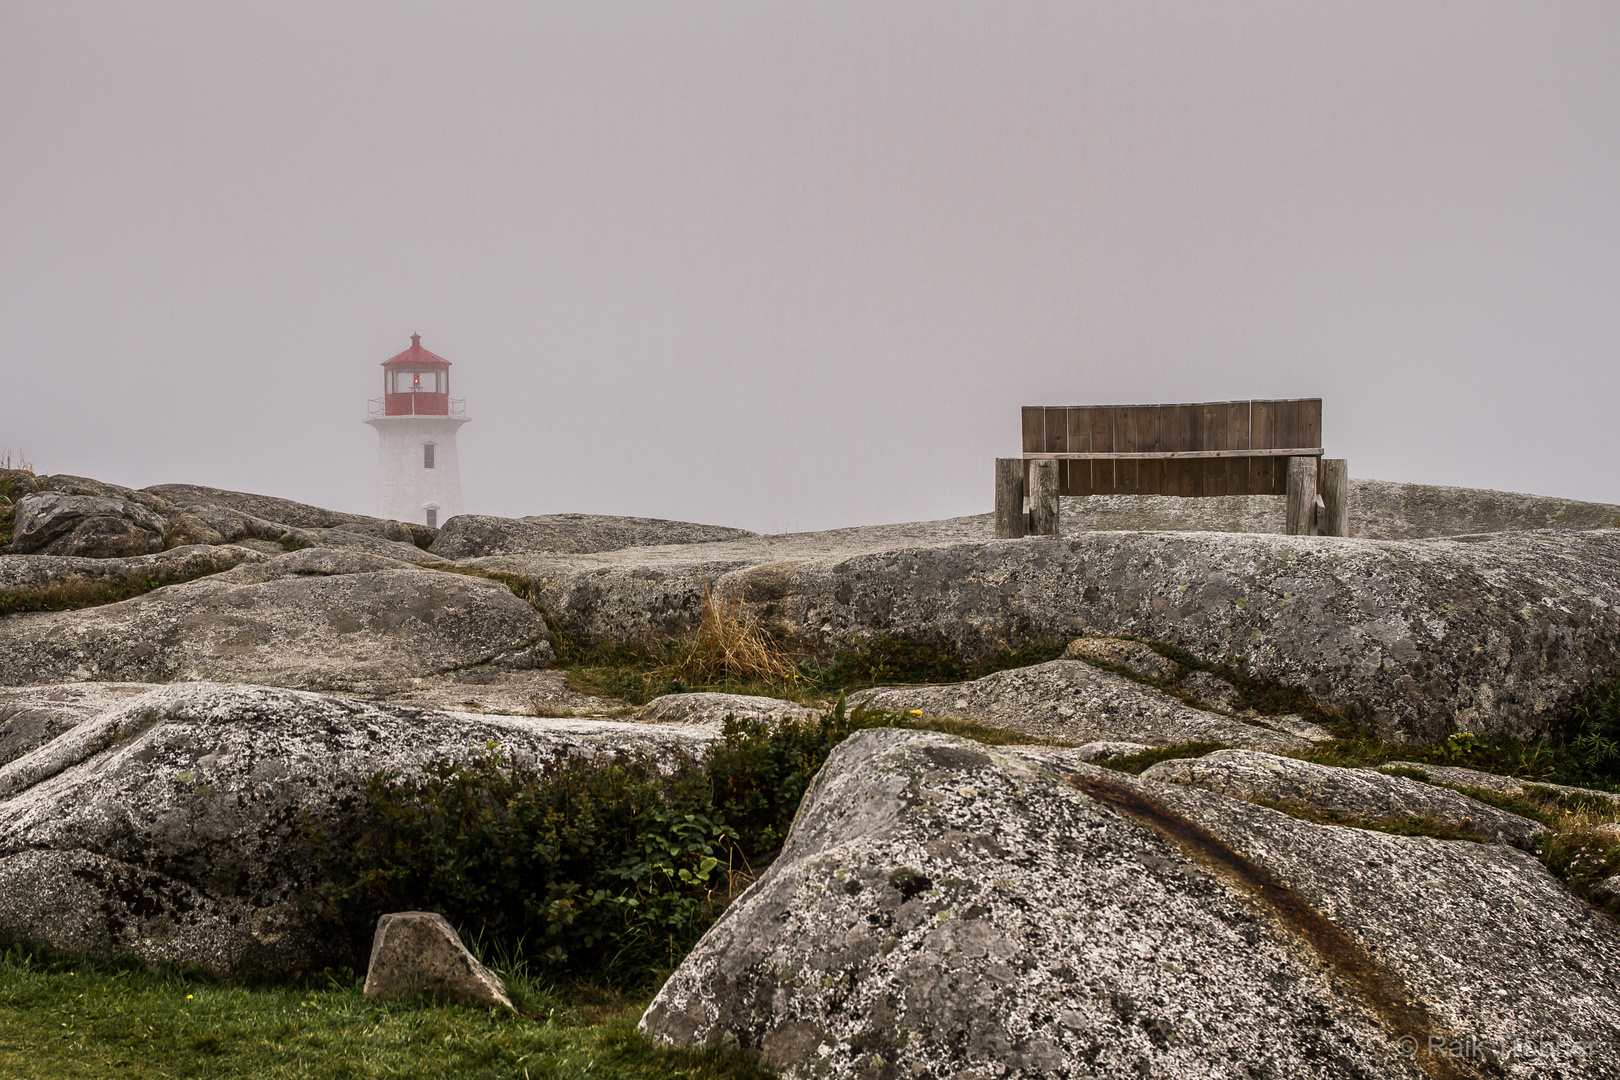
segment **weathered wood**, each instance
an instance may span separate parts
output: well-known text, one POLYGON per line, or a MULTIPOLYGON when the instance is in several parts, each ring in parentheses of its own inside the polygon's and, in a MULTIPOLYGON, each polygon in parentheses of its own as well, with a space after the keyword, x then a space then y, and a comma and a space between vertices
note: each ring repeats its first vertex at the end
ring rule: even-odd
POLYGON ((1045 451, 1044 423, 1046 410, 1042 407, 1027 406, 1022 408, 1022 450, 1025 453, 1045 451))
MULTIPOLYGON (((1111 452, 1117 449, 1114 436, 1115 410, 1104 407, 1093 407, 1085 410, 1086 420, 1090 435, 1088 448, 1092 452, 1111 452)), ((1092 494, 1109 495, 1119 493, 1117 465, 1114 461, 1099 461, 1092 466, 1092 494)))
POLYGON ((1024 454, 1025 459, 1034 460, 1045 459, 1068 460, 1136 460, 1209 459, 1251 457, 1316 457, 1323 453, 1323 447, 1291 447, 1276 449, 1250 450, 1213 450, 1179 451, 1049 453, 1033 452, 1024 454))
MULTIPOLYGON (((1067 472, 1059 477, 1062 484, 1061 493, 1071 495, 1089 495, 1094 493, 1092 474, 1093 466, 1090 461, 1072 459, 1067 462, 1067 472)), ((1091 451, 1089 422, 1084 408, 1070 408, 1067 415, 1068 437, 1067 451, 1081 453, 1091 451)))
POLYGON ((1287 459, 1286 484, 1286 518, 1285 531, 1291 535, 1308 535, 1314 524, 1314 505, 1317 494, 1317 459, 1313 457, 1291 457, 1287 459))
POLYGON ((1286 457, 1320 457, 1322 399, 1306 398, 1184 404, 1058 407, 1030 406, 1023 408, 1023 456, 1028 460, 1048 458, 1058 461, 1059 494, 1155 494, 1195 496, 1260 494, 1285 496, 1287 489, 1286 457))
POLYGON ((1057 536, 1059 532, 1059 506, 1058 461, 1050 459, 1031 461, 1029 471, 1030 534, 1038 536, 1057 536))
POLYGON ((1320 479, 1321 495, 1324 505, 1324 519, 1319 530, 1321 535, 1348 537, 1348 513, 1349 481, 1347 459, 1325 459, 1321 461, 1320 479))
POLYGON ((1022 538, 1025 534, 1024 495, 1024 474, 1025 464, 1022 458, 997 458, 995 469, 995 534, 998 539, 1022 538))

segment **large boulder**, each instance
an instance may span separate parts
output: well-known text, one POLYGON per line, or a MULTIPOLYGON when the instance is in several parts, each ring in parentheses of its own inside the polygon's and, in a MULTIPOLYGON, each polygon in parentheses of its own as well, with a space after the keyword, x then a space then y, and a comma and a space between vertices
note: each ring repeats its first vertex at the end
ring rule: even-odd
POLYGON ((245 515, 300 528, 330 528, 353 523, 378 522, 382 519, 340 512, 281 498, 187 484, 165 484, 150 486, 142 490, 145 495, 162 499, 171 509, 192 510, 199 508, 220 508, 233 510, 245 515))
POLYGON ((194 963, 216 972, 290 971, 324 959, 328 944, 307 921, 302 903, 317 880, 306 831, 315 826, 337 839, 354 823, 367 775, 383 769, 409 774, 432 760, 481 752, 492 742, 529 761, 631 748, 689 752, 713 739, 703 730, 478 716, 389 706, 264 687, 186 684, 153 689, 88 720, 0 769, 0 931, 75 952, 132 956, 149 962, 194 963))
POLYGON ((130 698, 147 692, 154 688, 150 683, 66 683, 0 689, 0 767, 52 741, 60 735, 117 707, 130 698))
POLYGON ((826 710, 807 707, 791 701, 761 696, 706 692, 692 692, 662 695, 645 704, 634 716, 640 722, 670 724, 703 724, 719 726, 728 719, 809 721, 817 718, 826 710))
POLYGON ((378 919, 364 985, 364 996, 373 999, 388 999, 420 994, 452 1002, 516 1012, 502 981, 471 954, 453 927, 438 913, 414 911, 384 914, 378 919))
POLYGON ((121 558, 93 558, 44 555, 0 555, 0 613, 85 606, 114 601, 142 592, 227 571, 245 563, 264 562, 268 556, 243 547, 193 545, 141 556, 121 558))
POLYGON ((702 939, 656 996, 641 1027, 660 1042, 750 1047, 794 1077, 911 1077, 962 1080, 1003 1076, 1397 1078, 1476 1075, 1615 1077, 1620 1070, 1609 1054, 1584 1052, 1620 1040, 1620 929, 1569 893, 1529 855, 1514 848, 1318 825, 1213 793, 1109 773, 1054 752, 993 749, 942 734, 888 729, 861 732, 837 747, 811 786, 779 858, 702 939), (1489 1056, 1478 1061, 1444 1056, 1456 1044, 1489 1056))
POLYGON ((94 479, 67 474, 57 474, 35 478, 34 487, 41 491, 52 491, 64 494, 107 498, 136 503, 160 515, 166 515, 170 508, 164 500, 150 493, 94 479))
POLYGON ((1295 806, 1360 822, 1426 821, 1532 851, 1534 838, 1546 831, 1540 823, 1500 809, 1454 791, 1406 777, 1371 770, 1333 767, 1271 754, 1227 749, 1196 758, 1181 758, 1158 763, 1141 773, 1147 779, 1200 787, 1247 801, 1295 806))
POLYGON ((198 679, 251 682, 297 687, 375 689, 419 677, 492 663, 515 668, 545 667, 552 657, 546 626, 538 613, 503 585, 477 576, 429 571, 368 553, 310 548, 154 592, 121 603, 75 611, 15 615, 0 620, 0 685, 85 680, 161 682, 198 679))
POLYGON ((684 545, 758 537, 756 533, 733 528, 647 518, 576 514, 533 516, 517 519, 462 514, 447 520, 430 548, 435 554, 451 559, 531 553, 587 553, 648 546, 684 545))
POLYGON ((882 688, 850 695, 851 704, 867 708, 970 721, 1064 742, 1127 741, 1159 746, 1195 741, 1274 751, 1309 748, 1312 740, 1265 725, 1264 717, 1250 722, 1191 707, 1166 693, 1081 661, 1061 659, 1034 666, 1001 671, 963 684, 882 688))
POLYGON ((598 639, 635 640, 694 630, 702 616, 704 587, 744 600, 746 612, 808 653, 826 655, 881 633, 947 641, 967 657, 981 657, 1028 638, 1124 635, 1173 642, 1204 661, 1222 661, 1286 683, 1305 686, 1326 705, 1368 717, 1387 738, 1432 738, 1460 727, 1481 734, 1545 735, 1577 695, 1620 670, 1620 529, 1580 532, 1520 532, 1465 539, 1398 541, 1208 533, 1093 533, 1073 537, 948 543, 848 555, 839 546, 725 544, 711 561, 704 546, 567 556, 488 559, 479 564, 526 575, 538 600, 565 629, 598 639))
POLYGON ((136 556, 164 550, 166 526, 164 519, 143 505, 121 499, 46 491, 25 496, 17 504, 11 553, 102 558, 136 556))

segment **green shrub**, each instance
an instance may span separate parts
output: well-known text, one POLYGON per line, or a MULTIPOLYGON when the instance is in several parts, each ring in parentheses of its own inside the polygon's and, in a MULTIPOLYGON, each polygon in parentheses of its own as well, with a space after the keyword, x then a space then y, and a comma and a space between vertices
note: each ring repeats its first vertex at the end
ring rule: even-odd
POLYGON ((1613 783, 1620 783, 1620 677, 1590 689, 1572 708, 1570 728, 1565 741, 1575 760, 1590 776, 1613 783))
POLYGON ((379 913, 415 908, 440 912, 464 932, 527 962, 547 977, 565 980, 589 975, 630 987, 674 966, 759 866, 779 848, 808 785, 834 746, 858 729, 907 722, 889 713, 847 711, 840 706, 814 720, 767 723, 727 720, 721 741, 699 757, 622 752, 525 763, 494 745, 463 761, 438 760, 414 777, 383 773, 368 778, 361 835, 314 836, 326 881, 325 915, 343 928, 360 957, 379 913))

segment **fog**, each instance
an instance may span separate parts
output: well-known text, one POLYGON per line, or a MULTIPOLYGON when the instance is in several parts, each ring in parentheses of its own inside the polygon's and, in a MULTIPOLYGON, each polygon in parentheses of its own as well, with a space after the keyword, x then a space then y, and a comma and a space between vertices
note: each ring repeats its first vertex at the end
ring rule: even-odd
POLYGON ((989 511, 994 457, 1019 452, 1019 406, 1322 396, 1325 447, 1361 477, 1476 486, 1620 502, 1620 5, 1594 4, 940 3, 92 4, 0 2, 0 445, 37 466, 132 485, 196 482, 370 512, 377 436, 362 423, 385 361, 413 334, 452 363, 452 391, 474 419, 459 434, 467 510, 505 515, 581 511, 668 517, 783 531, 989 511))

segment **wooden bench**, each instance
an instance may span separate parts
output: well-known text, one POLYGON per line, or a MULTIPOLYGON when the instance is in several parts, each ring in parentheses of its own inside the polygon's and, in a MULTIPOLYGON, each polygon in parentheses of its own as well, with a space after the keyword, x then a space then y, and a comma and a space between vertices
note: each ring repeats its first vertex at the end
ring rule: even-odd
POLYGON ((1233 495, 1286 495, 1288 533, 1346 536, 1347 468, 1343 459, 1323 460, 1320 398, 1159 405, 1024 407, 1022 411, 1023 457, 997 460, 997 536, 1056 535, 1058 496, 1132 494, 1202 497, 1233 495), (1027 523, 1023 510, 1025 492, 1030 496, 1027 523))

